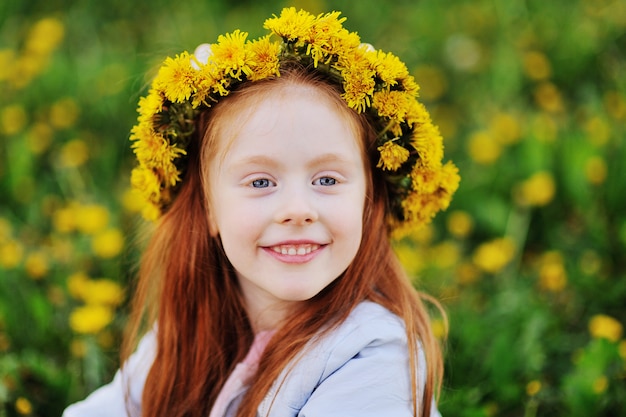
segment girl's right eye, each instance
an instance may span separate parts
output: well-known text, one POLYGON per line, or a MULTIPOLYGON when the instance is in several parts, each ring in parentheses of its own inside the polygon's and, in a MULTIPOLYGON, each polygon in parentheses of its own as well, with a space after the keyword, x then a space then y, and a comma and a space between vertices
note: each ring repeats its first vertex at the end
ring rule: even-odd
POLYGON ((257 179, 252 181, 251 185, 255 188, 266 188, 272 185, 272 183, 270 180, 263 178, 261 179, 257 179))

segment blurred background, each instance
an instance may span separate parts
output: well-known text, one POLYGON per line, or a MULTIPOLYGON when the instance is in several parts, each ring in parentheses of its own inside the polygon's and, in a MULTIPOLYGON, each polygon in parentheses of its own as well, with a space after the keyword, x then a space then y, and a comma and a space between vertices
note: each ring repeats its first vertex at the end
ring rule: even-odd
MULTIPOLYGON (((129 191, 129 172, 133 164, 127 133, 136 120, 136 104, 163 59, 240 27, 254 38, 263 34, 263 20, 291 5, 316 13, 340 9, 348 19, 344 26, 359 33, 363 40, 402 57, 421 86, 421 97, 445 137, 446 156, 459 166, 463 182, 452 204, 432 225, 394 245, 418 287, 441 299, 450 317, 450 330, 446 345, 446 378, 439 408, 445 416, 619 416, 626 410, 626 255, 626 148, 626 2, 619 0, 420 0, 300 1, 206 0, 176 1, 153 0, 19 0, 0 3, 0 345, 0 416, 59 416, 63 408, 109 380, 118 366, 118 350, 136 265, 140 202, 129 191)), ((442 318, 434 317, 435 330, 443 336, 445 327, 442 318)))

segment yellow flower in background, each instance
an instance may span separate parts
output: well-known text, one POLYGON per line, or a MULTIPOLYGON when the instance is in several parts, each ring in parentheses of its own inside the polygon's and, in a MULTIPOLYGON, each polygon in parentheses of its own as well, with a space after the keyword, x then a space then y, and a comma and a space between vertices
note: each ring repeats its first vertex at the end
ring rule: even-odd
POLYGON ((449 213, 446 224, 449 232, 453 235, 458 238, 465 238, 472 232, 474 225, 473 218, 466 212, 458 210, 449 213))
POLYGON ((140 194, 135 189, 128 188, 122 193, 121 200, 122 205, 125 210, 131 213, 137 213, 141 211, 145 205, 145 201, 140 194))
POLYGON ((17 241, 13 240, 8 241, 0 245, 0 266, 6 269, 11 269, 17 267, 22 261, 24 250, 23 246, 17 241))
POLYGON ((53 138, 53 130, 48 124, 41 122, 35 122, 29 129, 27 133, 26 139, 28 144, 29 149, 35 154, 40 154, 49 148, 53 138))
POLYGON ((537 380, 531 380, 526 386, 526 391, 528 396, 533 396, 537 395, 540 391, 542 386, 541 382, 537 380))
POLYGON ((16 55, 15 51, 7 48, 8 49, 0 49, 0 81, 4 81, 12 78, 15 70, 16 64, 15 66, 16 55))
POLYGON ((75 100, 71 98, 63 98, 52 104, 50 108, 49 119, 50 123, 54 128, 61 129, 66 129, 75 125, 79 115, 79 107, 75 100))
POLYGON ((617 120, 622 120, 626 119, 626 97, 622 93, 615 91, 609 91, 605 93, 603 99, 605 108, 608 114, 612 117, 617 120))
POLYGON ((402 243, 400 244, 394 245, 394 250, 400 262, 406 270, 409 275, 413 277, 417 276, 423 269, 425 265, 425 261, 423 251, 419 248, 409 244, 402 243))
POLYGON ((480 277, 480 272, 475 265, 471 262, 462 262, 456 269, 456 276, 459 284, 464 285, 470 285, 478 281, 480 277))
POLYGON ((618 352, 622 360, 626 361, 626 340, 621 340, 618 346, 618 352))
POLYGON ((380 158, 377 167, 381 167, 385 170, 390 170, 395 171, 400 168, 401 165, 408 160, 410 154, 408 150, 392 141, 389 141, 376 149, 380 152, 380 158))
POLYGON ((541 171, 536 173, 526 180, 516 186, 516 196, 519 203, 528 206, 544 206, 550 203, 553 199, 556 191, 556 187, 554 179, 551 173, 546 171, 541 171))
POLYGON ((481 270, 485 272, 495 274, 499 272, 512 260, 516 250, 513 240, 507 237, 505 237, 486 242, 477 247, 472 257, 473 263, 481 270))
POLYGON ((523 63, 524 73, 531 79, 537 81, 542 81, 548 79, 552 74, 551 64, 545 54, 537 51, 529 51, 524 54, 523 59, 523 63))
POLYGON ((431 264, 436 267, 442 269, 450 268, 456 265, 459 261, 461 257, 461 250, 456 242, 448 241, 444 241, 430 248, 428 252, 428 258, 431 264))
POLYGON ((521 125, 517 118, 512 114, 500 112, 494 115, 489 124, 489 131, 492 137, 502 145, 510 145, 519 142, 522 136, 521 125))
POLYGON ((73 356, 77 358, 84 358, 87 353, 88 348, 84 340, 79 339, 75 339, 71 341, 70 346, 70 351, 72 355, 73 356))
POLYGON ((595 156, 588 159, 585 164, 585 174, 587 179, 591 184, 596 185, 600 185, 605 182, 608 174, 608 168, 604 159, 598 156, 595 156))
POLYGON ((594 380, 593 385, 593 389, 594 393, 599 394, 600 394, 604 393, 607 389, 609 384, 608 383, 608 378, 604 375, 602 375, 594 380))
POLYGON ((31 253, 26 257, 24 265, 27 273, 31 278, 36 279, 40 279, 46 276, 49 270, 49 264, 48 255, 41 251, 31 253))
POLYGON ((33 410, 31 402, 27 399, 23 397, 18 397, 15 403, 15 409, 19 414, 24 415, 29 415, 31 414, 33 410))
POLYGON ((104 231, 94 236, 91 243, 92 249, 95 254, 100 257, 106 259, 112 258, 118 255, 122 251, 124 244, 124 238, 122 232, 118 229, 113 228, 104 231))
POLYGON ((536 104, 542 109, 551 113, 557 113, 564 110, 564 105, 561 93, 555 85, 549 82, 543 82, 536 87, 534 91, 534 96, 536 104))
POLYGON ((84 272, 76 272, 68 277, 67 284, 68 290, 71 296, 77 299, 84 299, 84 294, 88 291, 88 287, 90 279, 84 272))
POLYGON ((0 112, 0 132, 7 136, 16 134, 23 130, 27 123, 28 117, 24 107, 18 104, 15 104, 4 107, 0 112))
POLYGON ((439 339, 445 339, 448 333, 448 328, 447 324, 444 320, 440 319, 433 319, 431 322, 431 326, 434 336, 439 339))
POLYGON ((568 279, 562 256, 559 252, 553 251, 544 254, 541 258, 540 262, 539 279, 540 279, 539 283, 541 288, 548 291, 555 292, 561 291, 566 287, 568 279))
POLYGON ((607 122, 607 121, 600 117, 596 116, 586 121, 584 125, 584 129, 586 133, 587 140, 594 145, 600 147, 605 145, 608 143, 611 136, 611 128, 607 122))
POLYGON ((76 228, 76 214, 77 204, 70 204, 69 206, 55 210, 52 215, 52 224, 55 230, 60 233, 68 233, 74 231, 76 228))
POLYGON ((27 38, 25 47, 27 51, 42 55, 48 55, 60 44, 64 37, 65 31, 64 25, 58 18, 47 17, 37 21, 30 30, 27 38))
POLYGON ((87 144, 83 140, 75 139, 68 142, 62 147, 60 155, 60 162, 61 166, 66 167, 77 167, 85 164, 89 157, 89 150, 87 144))
POLYGON ((90 305, 101 304, 99 305, 118 306, 123 301, 124 295, 123 288, 117 283, 108 279, 100 279, 96 280, 89 280, 83 283, 84 288, 81 288, 81 297, 85 303, 90 305))
POLYGON ((477 163, 484 165, 490 165, 497 161, 503 151, 501 145, 490 133, 483 131, 477 132, 471 135, 468 141, 468 150, 470 158, 477 163))
POLYGON ((610 316, 602 314, 597 314, 592 317, 589 322, 589 331, 592 337, 597 339, 602 338, 606 339, 612 342, 616 342, 620 340, 623 334, 623 325, 617 320, 610 316))
POLYGON ((108 209, 101 205, 89 204, 87 205, 80 205, 76 206, 74 214, 76 227, 80 232, 91 235, 94 235, 103 231, 108 225, 110 215, 108 209))
POLYGON ((102 330, 111 323, 114 317, 112 309, 101 305, 86 305, 74 309, 70 315, 69 322, 71 329, 75 332, 81 334, 96 334, 102 330))

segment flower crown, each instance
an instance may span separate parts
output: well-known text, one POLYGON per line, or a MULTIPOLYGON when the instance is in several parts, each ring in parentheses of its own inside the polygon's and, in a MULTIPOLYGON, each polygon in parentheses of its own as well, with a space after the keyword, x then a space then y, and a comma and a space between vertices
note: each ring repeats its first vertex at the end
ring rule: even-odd
POLYGON ((196 117, 202 110, 212 106, 239 84, 280 76, 280 63, 287 60, 295 60, 327 74, 342 86, 342 97, 349 107, 360 113, 368 113, 377 131, 377 149, 380 154, 377 166, 382 172, 388 184, 388 221, 392 231, 401 232, 429 222, 438 211, 447 208, 460 180, 457 168, 450 162, 443 164, 443 141, 438 129, 434 126, 426 109, 417 99, 418 86, 405 65, 393 54, 375 50, 371 45, 361 43, 358 35, 343 28, 344 18, 339 18, 340 12, 315 15, 285 7, 280 15, 267 19, 264 26, 271 33, 254 41, 247 40, 247 33, 236 30, 232 33, 219 36, 216 45, 203 44, 192 54, 183 52, 174 58, 168 57, 160 68, 147 96, 140 99, 138 123, 132 129, 130 139, 139 164, 132 170, 131 183, 147 202, 142 214, 149 220, 156 220, 165 212, 176 196, 186 165, 187 148, 193 137, 196 117))

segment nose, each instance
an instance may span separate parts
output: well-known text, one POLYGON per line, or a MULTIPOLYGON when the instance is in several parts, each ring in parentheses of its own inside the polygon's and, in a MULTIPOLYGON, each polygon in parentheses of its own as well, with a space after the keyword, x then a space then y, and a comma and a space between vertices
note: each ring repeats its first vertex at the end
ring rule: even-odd
POLYGON ((280 224, 295 225, 301 226, 313 223, 318 220, 318 213, 315 202, 315 196, 306 189, 297 189, 289 188, 281 191, 280 201, 278 201, 277 208, 275 214, 275 221, 280 224))

